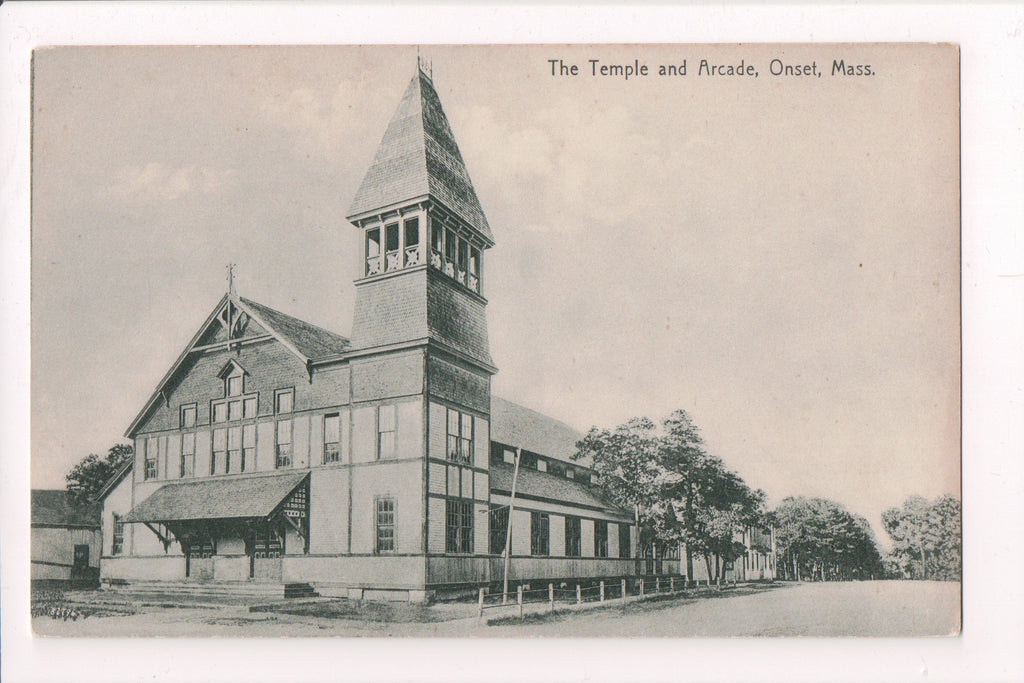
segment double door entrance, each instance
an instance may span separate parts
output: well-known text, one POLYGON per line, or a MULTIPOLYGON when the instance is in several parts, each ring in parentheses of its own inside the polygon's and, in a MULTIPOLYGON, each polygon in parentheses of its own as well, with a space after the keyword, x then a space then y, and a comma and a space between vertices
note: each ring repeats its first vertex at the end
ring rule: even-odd
POLYGON ((281 581, 282 574, 282 557, 285 549, 284 536, 277 524, 259 524, 244 530, 244 539, 225 537, 220 544, 212 538, 195 538, 185 544, 185 578, 199 581, 210 580, 232 581, 247 580, 269 582, 281 581), (244 554, 238 554, 244 544, 244 554))

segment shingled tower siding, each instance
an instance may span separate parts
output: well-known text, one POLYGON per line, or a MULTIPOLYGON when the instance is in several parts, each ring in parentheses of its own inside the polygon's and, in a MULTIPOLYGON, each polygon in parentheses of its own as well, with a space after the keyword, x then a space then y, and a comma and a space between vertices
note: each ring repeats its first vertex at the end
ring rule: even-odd
POLYGON ((417 69, 395 112, 352 203, 348 218, 359 231, 363 259, 355 282, 357 295, 352 334, 353 411, 415 392, 423 402, 425 458, 421 500, 396 502, 407 511, 412 503, 422 508, 422 550, 426 555, 426 588, 487 579, 489 472, 490 376, 496 371, 490 355, 485 311, 483 253, 495 242, 431 77, 417 69))

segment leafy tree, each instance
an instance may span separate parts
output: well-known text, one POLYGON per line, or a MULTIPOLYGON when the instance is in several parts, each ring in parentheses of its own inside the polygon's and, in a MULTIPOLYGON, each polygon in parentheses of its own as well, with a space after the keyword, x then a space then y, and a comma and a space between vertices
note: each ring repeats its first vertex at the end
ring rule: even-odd
POLYGON ((874 535, 867 520, 851 513, 838 503, 822 498, 788 497, 773 512, 771 516, 776 526, 776 549, 779 556, 779 566, 784 576, 797 580, 845 580, 870 578, 883 574, 882 561, 874 535))
POLYGON ((949 495, 939 496, 934 502, 916 495, 905 500, 902 506, 886 509, 882 515, 883 525, 892 542, 892 546, 888 563, 898 577, 915 579, 959 580, 961 575, 961 513, 959 500, 949 495))
POLYGON ((116 444, 108 450, 107 456, 101 457, 95 454, 90 454, 77 463, 66 476, 67 490, 73 499, 78 503, 93 502, 107 482, 126 462, 131 460, 133 456, 133 446, 125 444, 116 444))

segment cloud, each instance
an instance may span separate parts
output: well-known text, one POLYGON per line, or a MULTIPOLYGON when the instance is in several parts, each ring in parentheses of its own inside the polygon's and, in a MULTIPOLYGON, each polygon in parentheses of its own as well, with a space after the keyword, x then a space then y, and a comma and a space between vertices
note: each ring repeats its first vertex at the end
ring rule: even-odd
POLYGON ((103 197, 115 197, 140 201, 172 201, 190 193, 211 194, 219 194, 237 185, 237 171, 232 168, 219 168, 192 165, 174 166, 159 162, 150 162, 143 165, 123 165, 114 175, 112 183, 100 191, 103 197))

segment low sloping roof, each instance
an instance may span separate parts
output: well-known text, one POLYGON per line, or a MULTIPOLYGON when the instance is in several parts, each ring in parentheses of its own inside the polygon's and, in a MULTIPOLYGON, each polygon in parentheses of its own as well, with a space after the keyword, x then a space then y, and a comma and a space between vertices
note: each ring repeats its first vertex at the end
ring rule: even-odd
POLYGON ((343 353, 349 349, 350 343, 347 338, 245 298, 239 300, 275 331, 294 345, 303 355, 312 360, 343 353))
POLYGON ((134 462, 134 456, 123 463, 104 485, 96 497, 98 501, 101 501, 122 481, 126 474, 132 470, 134 462))
POLYGON ((34 489, 31 492, 31 525, 38 526, 58 526, 100 528, 100 507, 96 504, 75 505, 66 490, 34 489))
MULTIPOLYGON (((576 444, 584 435, 566 424, 528 408, 492 395, 491 404, 491 440, 497 442, 568 462, 576 452, 576 444)), ((578 462, 582 466, 587 466, 586 462, 578 462)))
POLYGON ((286 472, 269 475, 225 478, 195 481, 182 481, 166 484, 140 503, 123 519, 127 522, 167 522, 218 519, 262 518, 267 516, 308 476, 308 472, 286 472))
MULTIPOLYGON (((629 513, 601 496, 597 488, 583 482, 565 478, 560 475, 547 473, 527 468, 520 468, 516 485, 516 496, 527 496, 570 505, 578 505, 601 509, 629 521, 633 520, 629 513)), ((492 463, 489 469, 490 489, 510 495, 514 471, 513 466, 506 463, 492 463)))

